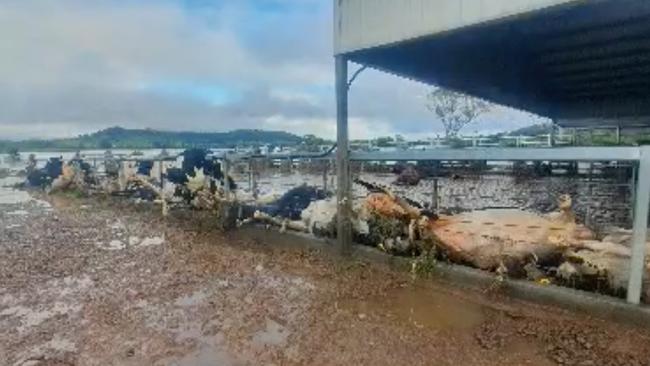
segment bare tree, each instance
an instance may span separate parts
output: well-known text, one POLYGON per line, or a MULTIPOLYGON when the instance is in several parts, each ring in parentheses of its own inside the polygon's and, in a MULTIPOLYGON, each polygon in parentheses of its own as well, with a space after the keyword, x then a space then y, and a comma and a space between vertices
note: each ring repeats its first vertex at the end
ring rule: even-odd
POLYGON ((427 107, 430 111, 434 112, 441 121, 445 130, 446 138, 457 137, 460 131, 466 126, 472 123, 481 115, 490 110, 490 104, 482 100, 452 91, 440 88, 429 93, 427 97, 428 102, 427 107))

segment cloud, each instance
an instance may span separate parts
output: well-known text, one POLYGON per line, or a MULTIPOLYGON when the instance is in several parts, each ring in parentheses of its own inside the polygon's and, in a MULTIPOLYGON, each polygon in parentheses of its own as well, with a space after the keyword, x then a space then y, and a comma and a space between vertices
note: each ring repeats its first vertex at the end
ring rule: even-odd
MULTIPOLYGON (((0 103, 0 138, 50 137, 70 135, 115 125, 178 130, 222 131, 237 128, 285 129, 298 133, 312 133, 331 138, 335 135, 333 64, 331 53, 331 2, 319 0, 9 0, 0 3, 0 103)), ((377 72, 367 70, 354 85, 350 96, 351 136, 402 133, 432 133, 440 129, 424 106, 426 86, 377 72)), ((530 121, 508 111, 503 118, 508 126, 530 121)))

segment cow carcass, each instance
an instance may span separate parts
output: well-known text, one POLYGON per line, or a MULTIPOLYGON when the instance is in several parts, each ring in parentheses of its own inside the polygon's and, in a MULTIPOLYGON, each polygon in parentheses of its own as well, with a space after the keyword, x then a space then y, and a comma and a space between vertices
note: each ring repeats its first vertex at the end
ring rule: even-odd
POLYGON ((439 241, 439 245, 451 261, 462 263, 467 263, 481 269, 494 270, 503 264, 514 272, 520 272, 529 261, 544 263, 562 256, 568 248, 578 247, 583 242, 592 238, 593 234, 585 227, 576 223, 575 217, 571 209, 571 199, 567 196, 562 196, 559 203, 560 211, 547 215, 541 215, 531 212, 514 209, 496 209, 480 210, 449 216, 443 216, 430 224, 430 229, 439 241))
MULTIPOLYGON (((182 154, 183 158, 183 162, 181 168, 173 168, 167 169, 165 176, 167 180, 175 185, 175 196, 183 198, 186 202, 191 204, 197 197, 198 189, 191 189, 187 187, 189 183, 195 186, 199 185, 203 188, 209 190, 209 194, 213 196, 219 192, 224 193, 227 187, 230 192, 234 192, 237 188, 237 186, 232 178, 222 171, 221 165, 212 158, 208 157, 209 151, 205 149, 188 149, 182 154)), ((203 198, 207 198, 206 192, 201 193, 203 198)))
MULTIPOLYGON (((631 257, 631 235, 626 231, 619 231, 606 236, 602 241, 590 240, 583 241, 574 247, 570 248, 564 253, 563 262, 557 272, 557 276, 564 283, 576 287, 590 289, 595 289, 602 292, 618 295, 625 294, 629 280, 631 257)), ((646 258, 645 272, 642 295, 646 302, 650 301, 650 259, 646 258)), ((650 253, 650 243, 646 243, 646 253, 650 253)))
POLYGON ((27 182, 28 186, 42 188, 48 187, 52 182, 62 174, 63 170, 63 158, 50 158, 46 163, 45 167, 41 169, 36 169, 34 165, 27 175, 27 182))
POLYGON ((267 214, 273 217, 278 217, 295 221, 301 220, 302 212, 310 206, 314 202, 326 199, 328 195, 324 190, 316 187, 304 185, 293 188, 284 194, 277 200, 259 208, 259 211, 267 214))

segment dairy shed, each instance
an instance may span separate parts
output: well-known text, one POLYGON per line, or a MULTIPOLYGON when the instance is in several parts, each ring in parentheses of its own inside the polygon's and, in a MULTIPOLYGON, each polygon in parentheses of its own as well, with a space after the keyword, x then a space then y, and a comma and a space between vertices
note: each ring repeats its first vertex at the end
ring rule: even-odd
POLYGON ((384 153, 350 153, 348 139, 348 92, 357 74, 348 72, 349 61, 402 77, 458 91, 496 103, 548 117, 561 127, 633 127, 650 126, 650 2, 642 0, 334 0, 334 53, 336 60, 338 139, 337 173, 339 182, 338 198, 339 204, 338 240, 343 251, 351 247, 350 208, 350 161, 407 160, 526 160, 629 161, 637 165, 632 257, 628 290, 628 302, 639 304, 645 261, 645 249, 650 201, 650 149, 646 147, 583 147, 532 149, 438 149, 429 151, 384 153))

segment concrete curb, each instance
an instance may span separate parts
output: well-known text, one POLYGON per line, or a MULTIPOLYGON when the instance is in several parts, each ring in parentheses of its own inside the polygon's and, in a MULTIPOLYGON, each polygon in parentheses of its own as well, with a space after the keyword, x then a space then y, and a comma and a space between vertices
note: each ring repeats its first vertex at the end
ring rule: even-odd
MULTIPOLYGON (((558 286, 545 286, 523 280, 506 280, 501 287, 503 293, 513 298, 561 308, 595 317, 643 327, 650 327, 650 307, 630 304, 621 299, 558 286)), ((274 243, 280 242, 282 247, 319 250, 332 255, 338 255, 334 241, 318 238, 303 234, 289 233, 283 233, 254 226, 250 226, 237 231, 244 236, 256 240, 261 244, 272 238, 274 243)), ((458 265, 439 263, 433 275, 438 279, 443 280, 454 286, 467 288, 484 289, 494 283, 494 275, 480 270, 458 265)), ((408 258, 389 255, 374 248, 356 245, 352 253, 352 259, 360 259, 388 265, 399 270, 408 270, 411 262, 408 258)))

